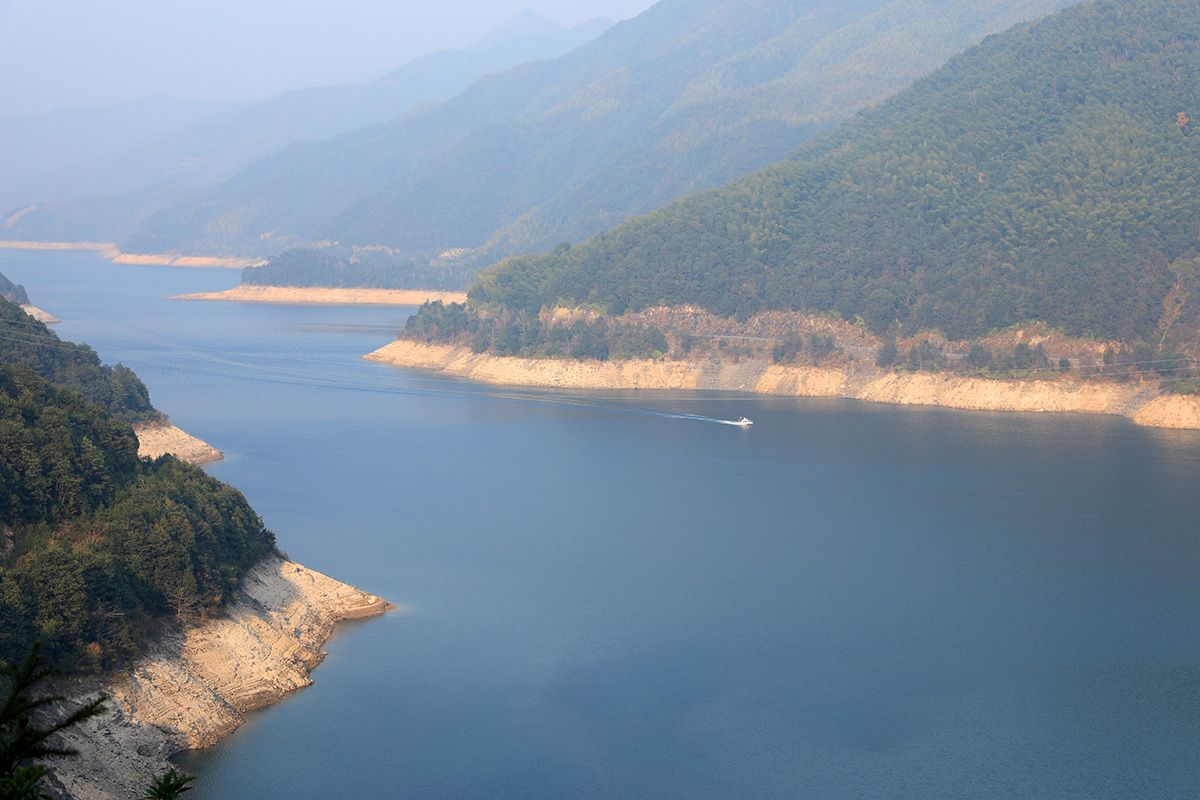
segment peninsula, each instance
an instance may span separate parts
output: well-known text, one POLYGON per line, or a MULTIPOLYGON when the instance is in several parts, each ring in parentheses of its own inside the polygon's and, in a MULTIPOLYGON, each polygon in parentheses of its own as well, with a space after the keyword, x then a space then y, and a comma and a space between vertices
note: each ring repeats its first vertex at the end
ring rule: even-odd
POLYGON ((165 420, 137 424, 132 427, 138 440, 138 456, 145 458, 156 459, 164 455, 172 455, 195 466, 221 461, 224 457, 222 452, 208 443, 171 424, 165 420))
POLYGON ((8 332, 0 348, 0 417, 8 433, 0 461, 6 495, 0 510, 0 659, 11 664, 37 651, 67 674, 57 692, 83 706, 99 692, 108 698, 109 712, 66 734, 64 745, 81 755, 50 762, 46 786, 61 797, 94 800, 135 796, 170 766, 166 759, 184 749, 209 746, 238 727, 248 711, 270 704, 311 682, 310 673, 323 659, 322 647, 339 621, 381 615, 391 608, 385 600, 288 561, 277 549, 275 537, 241 493, 193 466, 220 458, 219 451, 174 426, 151 404, 145 384, 127 367, 105 365, 89 346, 62 340, 7 299, 0 299, 0 329, 8 332))
POLYGON ((137 438, 139 457, 154 459, 170 454, 196 466, 221 460, 223 454, 211 445, 173 425, 150 403, 148 391, 140 379, 125 367, 104 365, 89 347, 61 340, 45 326, 58 321, 28 304, 26 291, 0 274, 0 289, 8 289, 0 298, 0 332, 7 335, 0 344, 0 362, 22 364, 58 386, 81 393, 87 400, 103 406, 131 427, 137 438))
POLYGON ((61 321, 48 312, 35 306, 26 303, 20 305, 21 309, 29 316, 41 323, 48 325, 53 324, 57 324, 61 321))
POLYGON ((460 303, 466 301, 466 293, 434 290, 281 286, 243 284, 227 291, 179 295, 171 298, 177 300, 194 300, 293 305, 379 305, 418 306, 426 302, 439 301, 450 303, 460 303))
POLYGON ((292 692, 312 684, 310 674, 324 658, 323 648, 339 622, 380 616, 395 608, 384 600, 272 554, 260 562, 241 581, 237 601, 225 608, 221 616, 162 639, 130 668, 107 678, 85 682, 72 696, 78 704, 102 691, 109 699, 107 713, 66 734, 65 743, 81 755, 54 762, 50 781, 61 793, 77 800, 115 800, 137 796, 150 780, 172 766, 167 759, 181 751, 212 746, 239 727, 249 711, 274 704, 292 692))
POLYGON ((115 243, 107 242, 58 242, 15 240, 0 240, 0 250, 59 251, 88 251, 95 252, 112 263, 128 265, 217 268, 238 269, 255 266, 263 262, 257 259, 239 257, 183 255, 176 253, 162 253, 150 254, 128 253, 121 251, 115 243))

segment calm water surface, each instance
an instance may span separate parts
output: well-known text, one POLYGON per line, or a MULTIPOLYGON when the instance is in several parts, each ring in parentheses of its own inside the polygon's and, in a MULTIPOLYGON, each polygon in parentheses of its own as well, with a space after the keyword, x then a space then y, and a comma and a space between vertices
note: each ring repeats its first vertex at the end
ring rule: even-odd
POLYGON ((254 717, 235 737, 182 763, 201 777, 195 800, 252 798, 914 798, 1184 798, 1200 793, 1200 535, 1197 495, 1200 436, 1139 429, 1117 418, 985 414, 695 394, 594 396, 499 390, 361 362, 403 323, 406 310, 298 308, 169 302, 166 294, 231 287, 237 273, 111 266, 91 255, 0 253, 0 271, 28 287, 34 302, 65 320, 57 331, 137 370, 172 420, 229 454, 211 473, 243 489, 294 559, 406 605, 407 612, 340 629, 314 687, 254 717), (673 413, 756 420, 751 430, 661 416, 673 413))

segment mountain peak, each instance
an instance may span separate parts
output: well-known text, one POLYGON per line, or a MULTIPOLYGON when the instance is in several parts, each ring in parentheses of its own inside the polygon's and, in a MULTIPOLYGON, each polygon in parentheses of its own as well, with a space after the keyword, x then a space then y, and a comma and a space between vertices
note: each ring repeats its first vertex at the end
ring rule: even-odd
POLYGON ((494 45, 533 37, 550 35, 563 29, 562 25, 531 9, 527 8, 479 40, 478 45, 494 45))

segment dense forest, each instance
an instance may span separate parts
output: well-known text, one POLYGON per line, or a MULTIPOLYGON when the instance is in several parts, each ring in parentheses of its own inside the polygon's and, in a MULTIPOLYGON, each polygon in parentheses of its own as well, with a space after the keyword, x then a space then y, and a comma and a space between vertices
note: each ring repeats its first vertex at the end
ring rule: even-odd
POLYGON ((263 256, 319 241, 388 246, 408 257, 426 261, 447 250, 464 249, 477 267, 509 254, 535 252, 563 241, 576 241, 687 193, 717 185, 778 160, 853 113, 896 92, 986 35, 1060 8, 1073 0, 845 0, 665 0, 559 59, 529 64, 484 78, 450 101, 329 140, 299 144, 246 168, 221 185, 149 217, 121 246, 128 251, 236 252, 263 256))
POLYGON ((138 652, 140 645, 165 622, 203 617, 230 599, 245 571, 273 549, 274 539, 238 491, 169 456, 153 462, 137 459, 137 440, 129 426, 74 392, 59 390, 22 365, 0 364, 0 620, 0 661, 18 661, 39 641, 48 657, 72 670, 93 671, 112 667, 138 652))
POLYGON ((688 198, 573 247, 509 261, 479 277, 471 291, 472 302, 534 313, 545 305, 595 304, 614 314, 650 306, 694 304, 721 315, 749 316, 764 309, 834 312, 879 334, 939 330, 954 339, 977 337, 1015 323, 1039 319, 1072 335, 1137 342, 1195 353, 1200 347, 1200 205, 1200 5, 1169 0, 1103 0, 994 36, 887 103, 862 113, 786 161, 722 188, 688 198))
POLYGON ((79 393, 84 399, 102 406, 119 419, 131 424, 161 420, 163 416, 151 406, 147 388, 132 371, 121 365, 110 367, 102 364, 96 353, 89 346, 63 341, 43 324, 26 315, 20 307, 0 298, 0 363, 24 365, 59 388, 79 393))
POLYGON ((1 273, 0 275, 0 298, 8 301, 12 303, 24 305, 29 303, 28 296, 23 286, 14 283, 1 273))
POLYGON ((505 309, 496 314, 484 315, 468 310, 465 304, 445 304, 440 301, 426 302, 406 323, 405 337, 420 341, 469 345, 474 352, 537 358, 563 358, 600 360, 662 357, 670 347, 664 332, 654 326, 627 323, 600 317, 582 317, 560 322, 550 322, 523 311, 510 312, 505 309))
POLYGON ((341 248, 321 250, 296 248, 272 257, 265 265, 243 269, 241 280, 242 285, 354 288, 455 290, 465 285, 469 277, 462 263, 420 263, 396 256, 385 250, 356 251, 341 248))
POLYGON ((611 317, 591 308, 543 310, 539 313, 496 306, 480 307, 429 301, 407 320, 403 337, 417 342, 455 345, 491 355, 607 361, 628 359, 767 360, 780 365, 828 366, 838 368, 871 367, 900 371, 942 372, 995 379, 1050 379, 1061 375, 1116 382, 1158 382, 1162 390, 1178 394, 1200 395, 1200 360, 1143 342, 1135 345, 1112 343, 1101 345, 1064 337, 1039 325, 1019 331, 1009 329, 982 340, 954 342, 926 332, 901 339, 891 334, 875 338, 860 326, 831 318, 769 312, 743 321, 707 316, 685 308, 611 317))

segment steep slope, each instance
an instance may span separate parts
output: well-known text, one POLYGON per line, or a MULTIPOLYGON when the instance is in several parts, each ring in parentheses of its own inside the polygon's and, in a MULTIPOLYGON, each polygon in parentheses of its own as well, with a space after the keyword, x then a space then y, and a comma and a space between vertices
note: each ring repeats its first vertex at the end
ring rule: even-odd
POLYGON ((162 422, 164 418, 150 403, 148 390, 139 378, 129 369, 121 365, 112 367, 102 364, 98 356, 90 347, 62 340, 42 323, 30 317, 16 303, 0 298, 0 363, 26 367, 58 388, 79 394, 84 400, 102 406, 122 421, 130 424, 162 422))
POLYGON ((0 298, 14 304, 24 305, 29 303, 29 299, 25 288, 19 284, 15 284, 4 275, 0 273, 0 298))
POLYGON ((899 89, 986 34, 1066 5, 1068 0, 852 0, 664 0, 635 19, 618 25, 599 39, 553 62, 530 65, 482 80, 451 101, 393 122, 324 142, 298 145, 248 168, 223 185, 193 201, 152 216, 122 246, 129 250, 155 251, 167 249, 265 254, 316 241, 389 246, 404 256, 426 259, 445 250, 466 249, 477 262, 580 238, 692 190, 711 186, 781 158, 833 123, 899 89))
POLYGON ((134 431, 102 408, 73 393, 60 391, 25 367, 0 363, 0 620, 0 660, 20 659, 38 641, 52 658, 82 671, 111 668, 139 650, 159 622, 212 612, 228 602, 244 574, 273 549, 274 539, 240 493, 176 459, 139 462, 134 431))
POLYGON ((473 299, 532 310, 559 301, 598 303, 616 313, 656 305, 696 304, 723 315, 750 315, 762 309, 834 311, 850 320, 860 315, 877 334, 900 322, 905 332, 936 328, 955 338, 974 337, 1013 323, 1039 319, 1074 335, 1145 342, 1166 349, 1200 350, 1199 209, 1194 201, 1200 186, 1200 136, 1190 119, 1200 110, 1200 5, 1166 0, 1104 0, 993 37, 879 108, 863 113, 789 160, 715 191, 695 196, 597 237, 583 246, 510 262, 478 279, 473 299))
MULTIPOLYGON (((612 23, 599 18, 568 29, 528 11, 466 49, 434 52, 372 82, 299 90, 167 128, 160 126, 119 152, 71 164, 69 170, 46 156, 38 163, 6 166, 5 171, 21 169, 21 184, 0 193, 0 209, 13 208, 0 232, 0 239, 111 241, 127 234, 143 217, 228 177, 237 170, 292 143, 322 139, 390 120, 416 107, 450 98, 480 77, 531 60, 557 57, 602 34, 612 23)), ((68 127, 60 148, 88 151, 80 127, 68 127)), ((4 122, 0 119, 0 142, 8 136, 4 122)))

